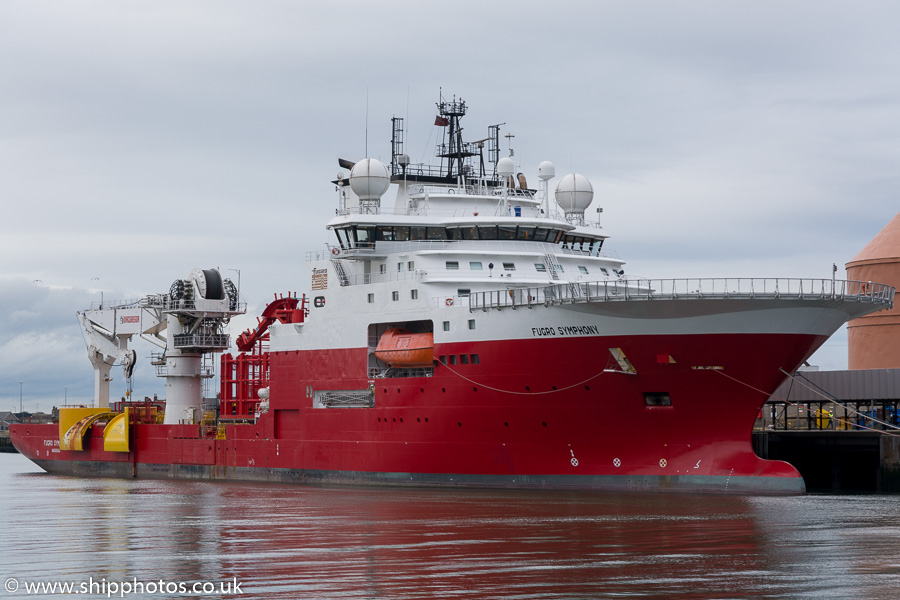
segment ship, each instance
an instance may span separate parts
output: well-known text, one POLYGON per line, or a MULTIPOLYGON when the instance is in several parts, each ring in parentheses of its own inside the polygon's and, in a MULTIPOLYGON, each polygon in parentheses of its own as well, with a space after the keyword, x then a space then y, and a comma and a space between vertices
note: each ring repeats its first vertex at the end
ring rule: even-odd
POLYGON ((511 488, 746 494, 801 494, 805 482, 793 465, 759 458, 751 447, 752 430, 763 405, 779 384, 848 320, 893 306, 895 288, 880 283, 806 278, 646 278, 627 275, 593 204, 593 184, 577 172, 557 177, 552 162, 539 163, 535 188, 501 149, 501 125, 490 125, 485 138, 466 142, 461 123, 468 110, 465 100, 440 98, 434 125, 440 134, 433 161, 416 165, 404 151, 404 118, 391 118, 391 161, 338 159, 335 215, 325 226, 330 243, 308 253, 308 293, 276 293, 252 327, 230 342, 229 321, 247 310, 237 286, 217 269, 195 269, 164 292, 127 303, 95 306, 78 314, 95 375, 94 406, 60 408, 57 424, 13 424, 10 435, 17 449, 47 472, 91 476, 244 480, 306 484, 511 488), (109 402, 110 368, 122 364, 128 377, 138 356, 127 344, 136 336, 159 346, 150 359, 166 382, 166 398, 109 402), (218 364, 218 394, 204 393, 215 373, 218 364))

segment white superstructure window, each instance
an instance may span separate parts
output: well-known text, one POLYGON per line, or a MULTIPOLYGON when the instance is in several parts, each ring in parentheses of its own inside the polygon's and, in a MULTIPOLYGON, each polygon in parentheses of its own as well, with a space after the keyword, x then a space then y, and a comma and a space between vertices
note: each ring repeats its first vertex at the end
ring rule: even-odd
POLYGON ((369 293, 367 296, 367 300, 370 304, 374 303, 375 299, 374 298, 374 293, 369 293))
POLYGON ((511 263, 504 262, 503 265, 503 269, 506 271, 514 271, 516 270, 515 263, 511 263))
POLYGON ((416 289, 412 289, 410 293, 412 301, 413 300, 417 300, 418 298, 418 290, 416 289))
POLYGON ((399 291, 392 291, 392 300, 395 301, 399 301, 399 291))
POLYGON ((476 270, 480 271, 483 270, 482 262, 478 261, 470 261, 469 265, 471 270, 476 270))
POLYGON ((542 263, 534 263, 534 266, 536 271, 541 273, 546 272, 546 265, 542 263))
POLYGON ((450 322, 448 321, 443 321, 443 331, 450 331, 450 322))
POLYGON ((588 269, 584 266, 580 266, 582 265, 578 266, 579 271, 583 274, 588 274, 588 269))
POLYGON ((445 268, 448 270, 457 270, 459 269, 459 265, 458 261, 446 261, 445 264, 445 268))
POLYGON ((408 261, 407 265, 408 269, 408 271, 414 271, 415 269, 415 261, 408 261))

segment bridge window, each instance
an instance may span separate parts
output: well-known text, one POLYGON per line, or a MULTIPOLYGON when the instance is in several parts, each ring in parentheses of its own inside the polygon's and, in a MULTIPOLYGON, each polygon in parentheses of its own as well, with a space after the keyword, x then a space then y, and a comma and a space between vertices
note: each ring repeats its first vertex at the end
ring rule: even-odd
POLYGON ((519 227, 517 237, 518 240, 533 240, 535 233, 535 228, 527 227, 519 227))
POLYGON ((498 239, 505 240, 512 240, 516 239, 516 226, 498 226, 498 239))
POLYGON ((578 267, 579 271, 583 274, 588 274, 588 269, 584 266, 579 265, 578 267))
POLYGON ((496 226, 478 226, 478 231, 480 239, 489 240, 497 239, 498 234, 496 226))

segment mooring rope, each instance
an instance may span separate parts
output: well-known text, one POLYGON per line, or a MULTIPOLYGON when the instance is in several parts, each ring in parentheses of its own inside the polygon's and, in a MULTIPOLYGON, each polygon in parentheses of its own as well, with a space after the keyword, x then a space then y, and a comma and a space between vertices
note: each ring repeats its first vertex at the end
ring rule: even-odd
POLYGON ((606 370, 601 371, 590 377, 582 381, 563 388, 534 392, 526 391, 526 392, 510 390, 506 390, 494 387, 478 382, 459 373, 444 363, 439 363, 442 367, 447 369, 455 375, 477 386, 493 391, 501 393, 517 395, 543 395, 561 392, 583 385, 603 374, 606 370))

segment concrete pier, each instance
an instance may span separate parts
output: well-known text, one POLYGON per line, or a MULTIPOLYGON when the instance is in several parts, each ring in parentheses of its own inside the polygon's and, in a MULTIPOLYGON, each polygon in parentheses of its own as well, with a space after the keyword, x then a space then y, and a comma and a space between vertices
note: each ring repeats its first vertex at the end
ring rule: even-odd
POLYGON ((762 458, 785 461, 795 466, 804 478, 809 492, 817 493, 900 493, 900 436, 890 435, 875 431, 789 430, 785 431, 754 431, 753 436, 754 451, 762 458))

